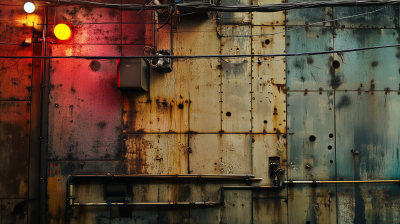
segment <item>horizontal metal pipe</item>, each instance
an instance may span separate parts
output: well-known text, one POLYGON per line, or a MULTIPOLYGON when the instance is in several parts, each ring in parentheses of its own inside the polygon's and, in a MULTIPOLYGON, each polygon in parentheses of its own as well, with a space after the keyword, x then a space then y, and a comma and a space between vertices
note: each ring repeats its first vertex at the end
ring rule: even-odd
POLYGON ((284 181, 285 184, 337 184, 356 183, 400 183, 400 180, 368 180, 362 181, 358 180, 356 181, 352 180, 354 181, 284 181))
POLYGON ((244 189, 253 190, 270 189, 282 189, 281 187, 273 186, 224 186, 221 188, 226 189, 230 189, 243 190, 241 189, 246 190, 244 189))
POLYGON ((76 206, 108 206, 115 205, 119 206, 123 205, 138 206, 150 206, 169 205, 222 205, 222 203, 220 202, 207 202, 203 201, 205 202, 143 202, 123 203, 74 203, 71 205, 76 206))
POLYGON ((253 174, 221 174, 217 175, 211 174, 187 174, 179 175, 181 174, 171 175, 155 175, 151 174, 151 175, 144 174, 122 175, 113 175, 109 174, 111 175, 75 175, 71 177, 76 178, 111 178, 144 179, 212 179, 235 180, 243 180, 256 181, 260 181, 263 179, 261 178, 255 178, 253 174))

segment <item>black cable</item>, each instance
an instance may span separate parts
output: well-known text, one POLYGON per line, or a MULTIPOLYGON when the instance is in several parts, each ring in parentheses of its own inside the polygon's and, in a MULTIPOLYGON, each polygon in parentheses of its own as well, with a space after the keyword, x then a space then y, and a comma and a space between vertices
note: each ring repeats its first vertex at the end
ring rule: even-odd
POLYGON ((0 69, 0 71, 5 70, 14 66, 23 58, 19 58, 13 65, 3 68, 0 69))
POLYGON ((4 44, 13 45, 17 45, 21 46, 21 44, 11 43, 4 42, 0 42, 0 44, 4 44))
POLYGON ((340 50, 324 51, 314 52, 296 53, 274 54, 249 54, 227 55, 196 55, 190 56, 191 55, 184 56, 170 55, 138 56, 0 56, 0 58, 22 58, 20 59, 29 58, 35 58, 56 59, 66 58, 77 59, 117 59, 140 58, 174 58, 181 59, 188 58, 186 59, 201 58, 232 58, 255 57, 290 57, 297 56, 314 55, 331 54, 336 53, 351 52, 367 50, 386 48, 396 47, 400 47, 400 44, 396 44, 394 45, 389 45, 360 48, 340 50))
MULTIPOLYGON (((151 5, 147 5, 146 9, 156 10, 171 6, 176 6, 181 11, 203 11, 207 12, 209 11, 232 12, 275 12, 287 10, 307 8, 332 7, 349 7, 360 6, 364 7, 373 6, 378 6, 395 5, 400 4, 400 0, 341 0, 337 1, 318 1, 296 2, 276 4, 267 4, 258 6, 248 5, 216 5, 204 3, 183 3, 173 4, 151 5)), ((47 2, 49 6, 64 5, 80 5, 96 7, 104 7, 121 9, 132 10, 141 10, 144 5, 136 4, 117 4, 103 3, 79 0, 61 1, 52 0, 47 2)))

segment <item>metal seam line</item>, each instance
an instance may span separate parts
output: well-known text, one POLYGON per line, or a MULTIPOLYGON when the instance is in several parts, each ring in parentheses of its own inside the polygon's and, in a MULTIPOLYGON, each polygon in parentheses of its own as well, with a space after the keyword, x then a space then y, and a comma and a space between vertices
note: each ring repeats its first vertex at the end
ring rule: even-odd
POLYGON ((336 184, 353 183, 400 183, 400 180, 367 180, 363 181, 359 180, 361 181, 284 181, 285 184, 336 184))

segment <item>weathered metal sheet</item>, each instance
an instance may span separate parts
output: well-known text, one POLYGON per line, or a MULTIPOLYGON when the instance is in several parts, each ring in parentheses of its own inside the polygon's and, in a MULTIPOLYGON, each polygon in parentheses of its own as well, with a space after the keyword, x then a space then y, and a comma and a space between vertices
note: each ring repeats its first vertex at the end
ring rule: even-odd
POLYGON ((49 142, 48 155, 50 160, 61 159, 93 159, 97 158, 110 159, 117 159, 121 154, 121 123, 122 99, 120 90, 116 89, 116 71, 117 65, 116 60, 91 60, 57 59, 51 61, 50 81, 49 118, 50 123, 49 130, 49 142))
MULTIPOLYGON (((335 70, 335 78, 341 82, 337 89, 344 90, 387 90, 389 89, 398 91, 400 82, 398 62, 399 52, 398 48, 388 48, 386 49, 379 49, 351 52, 335 55, 335 59, 340 63, 340 67, 335 70)), ((334 41, 335 49, 348 49, 368 47, 397 44, 399 36, 395 29, 345 29, 336 31, 337 35, 334 41)))
POLYGON ((97 224, 109 224, 110 222, 110 208, 107 206, 84 206, 82 207, 74 207, 72 210, 72 216, 70 219, 70 223, 73 224, 96 223, 97 224))
MULTIPOLYGON (((254 185, 273 185, 273 180, 269 173, 270 169, 269 170, 270 157, 279 157, 280 159, 281 168, 283 171, 281 175, 282 180, 286 180, 287 176, 286 164, 287 160, 286 156, 287 156, 286 148, 287 146, 287 136, 282 134, 253 134, 252 137, 252 158, 252 165, 253 163, 252 173, 257 177, 263 177, 262 181, 256 182, 255 181, 254 185)), ((282 193, 286 193, 286 191, 282 191, 282 193)))
POLYGON ((123 156, 124 162, 127 167, 127 174, 188 174, 188 134, 137 134, 129 135, 124 135, 124 143, 123 156))
POLYGON ((337 223, 336 187, 335 185, 319 186, 301 185, 297 185, 293 187, 289 187, 288 192, 288 223, 304 223, 308 224, 327 223, 337 223))
MULTIPOLYGON (((242 25, 247 24, 251 24, 252 16, 250 12, 218 12, 220 19, 220 23, 223 24, 237 24, 242 25)), ((241 5, 239 4, 247 5, 251 5, 252 1, 253 0, 221 0, 220 4, 223 5, 241 5)))
POLYGON ((122 12, 116 9, 99 7, 97 8, 93 7, 77 6, 70 6, 66 7, 55 7, 49 8, 49 23, 53 23, 57 24, 62 22, 76 25, 81 24, 88 24, 88 23, 92 24, 113 23, 117 23, 121 22, 121 16, 122 12))
MULTIPOLYGON (((181 81, 172 84, 181 90, 177 93, 187 95, 189 102, 187 105, 189 107, 189 129, 191 132, 206 133, 218 133, 221 129, 221 66, 219 59, 190 59, 186 60, 174 60, 174 70, 181 81)), ((217 26, 216 21, 211 20, 181 20, 178 26, 177 32, 174 36, 174 55, 216 55, 220 54, 220 40, 216 33, 217 26)))
POLYGON ((252 223, 252 191, 244 190, 230 190, 225 192, 225 206, 221 210, 221 223, 225 224, 234 223, 252 223))
POLYGON ((298 92, 289 92, 287 99, 288 101, 288 179, 299 180, 333 180, 336 176, 335 145, 334 108, 334 94, 330 91, 324 91, 322 92, 310 92, 306 93, 298 92))
POLYGON ((199 174, 246 174, 251 173, 251 145, 252 139, 250 134, 191 134, 189 137, 189 145, 191 152, 189 155, 190 173, 199 174))
POLYGON ((28 170, 29 154, 30 112, 30 102, 24 101, 1 101, 0 106, 0 143, 1 147, 0 154, 0 170, 2 171, 0 174, 0 198, 28 198, 28 170))
MULTIPOLYGON (((329 20, 331 20, 333 15, 332 7, 319 7, 321 8, 316 8, 308 9, 304 8, 300 9, 294 9, 286 11, 287 15, 286 16, 286 21, 287 25, 307 25, 311 23, 324 21, 329 20)), ((289 0, 286 2, 303 2, 303 0, 289 0)), ((319 24, 325 26, 329 26, 332 24, 328 23, 322 23, 324 24, 319 24)))
MULTIPOLYGON (((2 23, 6 21, 19 21, 17 20, 23 21, 27 19, 27 13, 24 11, 23 6, 24 2, 14 2, 17 4, 13 6, 11 2, 3 2, 1 6, 2 9, 0 13, 0 21, 2 21, 2 23)), ((12 36, 8 36, 8 38, 13 38, 12 36)))
POLYGON ((288 223, 287 218, 288 218, 287 199, 279 199, 281 198, 274 199, 268 198, 270 199, 264 199, 254 198, 254 195, 256 195, 260 192, 255 191, 254 193, 253 191, 253 223, 257 224, 268 223, 281 224, 288 223))
MULTIPOLYGON (((287 72, 287 87, 291 90, 317 90, 321 89, 326 90, 332 89, 338 85, 337 80, 335 80, 334 71, 332 66, 333 56, 328 54, 323 55, 307 56, 287 57, 286 74, 287 72)), ((307 27, 286 33, 286 53, 292 53, 315 52, 322 51, 328 51, 333 48, 333 32, 331 27, 307 27)), ((286 30, 289 30, 296 27, 287 26, 286 30)))
POLYGON ((398 223, 400 220, 398 209, 400 205, 400 195, 398 189, 398 184, 384 184, 374 183, 372 184, 344 184, 338 185, 338 210, 340 211, 338 214, 338 222, 341 223, 394 223, 398 223))
POLYGON ((338 177, 339 179, 352 180, 398 179, 400 172, 396 167, 399 162, 399 141, 400 129, 396 121, 400 119, 398 111, 400 107, 398 92, 387 92, 379 91, 361 92, 353 91, 349 92, 337 91, 335 98, 336 133, 338 177), (352 150, 359 153, 353 153, 352 150))
MULTIPOLYGON (((253 12, 251 13, 252 19, 251 21, 252 25, 271 25, 275 26, 280 25, 285 25, 285 17, 286 13, 285 11, 281 11, 281 12, 268 13, 262 12, 253 12)), ((254 6, 268 4, 280 4, 284 1, 280 0, 252 0, 252 5, 254 6)))
POLYGON ((336 21, 335 25, 341 28, 364 28, 368 29, 369 28, 395 28, 397 23, 396 12, 396 6, 379 6, 375 7, 333 7, 333 15, 334 19, 352 16, 355 17, 343 19, 336 21), (357 15, 364 14, 366 13, 370 13, 365 15, 359 16, 355 16, 353 15, 357 15))
MULTIPOLYGON (((222 117, 222 132, 229 133, 236 133, 251 132, 251 98, 252 86, 251 67, 250 58, 239 58, 237 59, 223 59, 221 63, 222 69, 221 74, 222 78, 221 85, 221 93, 222 109, 221 113, 222 117)), ((221 40, 221 54, 227 55, 242 54, 251 54, 251 37, 222 37, 221 40)), ((245 33, 251 33, 251 26, 226 25, 221 27, 220 32, 225 36, 239 35, 245 33)))
MULTIPOLYGON (((285 57, 275 58, 264 58, 252 58, 253 62, 261 61, 260 62, 251 64, 252 70, 252 133, 286 133, 286 86, 285 57)), ((281 34, 269 36, 258 36, 252 37, 252 54, 266 54, 285 53, 285 34, 281 33, 281 34)), ((255 26, 251 28, 253 34, 262 34, 279 32, 284 32, 285 28, 284 26, 255 26)))
POLYGON ((26 224, 28 219, 27 210, 28 212, 27 206, 28 208, 28 201, 23 199, 1 199, 0 202, 0 223, 5 224, 26 224))

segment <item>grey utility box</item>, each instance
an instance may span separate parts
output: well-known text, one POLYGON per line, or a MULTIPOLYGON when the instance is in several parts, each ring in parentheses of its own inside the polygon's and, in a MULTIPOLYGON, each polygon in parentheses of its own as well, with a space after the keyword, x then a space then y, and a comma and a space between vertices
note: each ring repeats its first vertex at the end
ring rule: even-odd
POLYGON ((118 65, 118 74, 117 87, 123 90, 134 90, 149 91, 149 75, 150 71, 149 66, 144 60, 139 58, 138 59, 121 59, 118 65))

